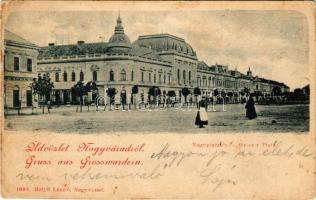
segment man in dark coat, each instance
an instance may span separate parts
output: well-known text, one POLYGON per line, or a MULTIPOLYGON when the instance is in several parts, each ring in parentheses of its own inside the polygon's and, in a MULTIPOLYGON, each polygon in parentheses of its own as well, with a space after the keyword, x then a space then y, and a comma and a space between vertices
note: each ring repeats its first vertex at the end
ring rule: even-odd
POLYGON ((250 96, 249 100, 247 102, 245 107, 246 109, 246 117, 249 119, 253 119, 257 117, 257 116, 255 108, 255 103, 252 96, 250 96))

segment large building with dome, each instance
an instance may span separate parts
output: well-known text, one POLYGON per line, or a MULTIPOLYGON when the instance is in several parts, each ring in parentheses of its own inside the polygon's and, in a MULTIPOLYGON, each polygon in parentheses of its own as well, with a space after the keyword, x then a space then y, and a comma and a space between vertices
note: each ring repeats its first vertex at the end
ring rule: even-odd
POLYGON ((252 75, 250 68, 247 74, 243 74, 236 70, 231 70, 226 66, 216 64, 210 66, 202 61, 198 60, 196 51, 184 39, 166 33, 153 35, 147 35, 139 36, 136 41, 131 42, 129 38, 124 32, 121 19, 119 15, 115 28, 114 33, 110 38, 108 42, 90 43, 86 43, 78 40, 77 44, 59 45, 52 43, 45 47, 42 47, 39 51, 37 71, 40 73, 49 73, 53 81, 55 87, 52 96, 52 101, 56 103, 66 104, 75 101, 71 89, 79 80, 85 82, 94 81, 98 87, 98 93, 89 97, 92 101, 97 95, 103 96, 108 88, 115 88, 117 92, 116 97, 121 98, 129 98, 134 85, 138 85, 139 95, 145 102, 148 98, 148 92, 150 87, 154 86, 159 88, 163 96, 170 91, 174 91, 177 99, 181 98, 181 89, 187 86, 193 93, 193 89, 197 87, 202 91, 202 94, 212 96, 215 90, 219 92, 233 93, 234 97, 238 97, 243 89, 247 88, 251 91, 260 91, 265 95, 271 94, 272 88, 278 86, 284 91, 290 90, 285 84, 270 80, 265 79, 252 75))

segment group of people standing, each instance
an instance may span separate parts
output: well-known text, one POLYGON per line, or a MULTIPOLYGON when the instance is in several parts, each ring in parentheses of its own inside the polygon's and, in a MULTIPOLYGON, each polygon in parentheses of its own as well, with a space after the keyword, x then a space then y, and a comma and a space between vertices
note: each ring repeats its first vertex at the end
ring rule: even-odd
MULTIPOLYGON (((195 125, 199 127, 197 128, 205 128, 204 125, 208 125, 208 118, 206 109, 207 107, 207 102, 205 97, 201 97, 203 98, 199 101, 198 102, 198 109, 195 121, 195 125)), ((252 95, 251 95, 248 100, 245 106, 246 112, 246 117, 251 120, 251 119, 255 119, 257 116, 255 108, 255 103, 252 95)))

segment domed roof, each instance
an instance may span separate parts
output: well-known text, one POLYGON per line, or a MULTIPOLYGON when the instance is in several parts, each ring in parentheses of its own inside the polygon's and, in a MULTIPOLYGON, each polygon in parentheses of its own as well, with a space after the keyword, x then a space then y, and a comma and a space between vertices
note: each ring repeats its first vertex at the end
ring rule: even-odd
POLYGON ((147 47, 159 52, 166 51, 173 51, 193 57, 196 57, 196 54, 192 47, 187 43, 186 43, 184 39, 168 34, 158 34, 156 35, 152 35, 140 36, 134 43, 137 45, 147 47))
POLYGON ((131 49, 132 48, 131 43, 128 37, 124 32, 124 29, 122 25, 122 21, 119 15, 117 19, 117 24, 115 28, 114 34, 110 37, 108 44, 108 48, 107 51, 112 52, 129 52, 131 49))

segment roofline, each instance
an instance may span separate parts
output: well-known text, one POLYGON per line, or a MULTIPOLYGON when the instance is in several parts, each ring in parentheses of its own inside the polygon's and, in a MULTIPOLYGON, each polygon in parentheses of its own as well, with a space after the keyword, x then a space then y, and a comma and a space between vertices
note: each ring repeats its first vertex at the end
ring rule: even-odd
POLYGON ((62 44, 58 45, 54 44, 53 46, 42 46, 39 48, 43 48, 56 47, 71 46, 81 46, 95 44, 108 44, 108 42, 93 42, 89 43, 85 43, 81 44, 76 43, 70 44, 62 44))
POLYGON ((65 63, 69 63, 88 62, 100 61, 113 60, 122 60, 122 57, 124 57, 123 60, 132 60, 138 62, 143 62, 148 63, 157 64, 165 66, 172 67, 172 65, 170 62, 166 61, 159 60, 155 59, 152 59, 140 56, 130 55, 117 55, 108 57, 108 56, 103 55, 103 56, 91 58, 84 57, 80 58, 75 58, 66 60, 60 59, 62 60, 58 60, 52 59, 54 60, 48 59, 50 60, 40 59, 38 61, 38 65, 45 64, 65 63))
POLYGON ((7 29, 4 29, 3 36, 3 40, 6 42, 10 42, 18 44, 22 44, 28 46, 32 46, 39 47, 39 46, 32 42, 28 40, 13 32, 7 29), (13 36, 18 38, 24 42, 14 40, 12 39, 7 38, 6 35, 7 33, 13 35, 13 36))
POLYGON ((32 43, 24 43, 11 40, 6 40, 5 38, 4 42, 5 40, 5 45, 8 46, 20 47, 25 48, 34 49, 39 50, 40 48, 40 47, 32 43))
POLYGON ((177 40, 183 42, 184 42, 186 41, 182 38, 166 33, 161 33, 163 34, 159 34, 145 35, 139 36, 138 39, 146 39, 155 38, 159 38, 166 37, 166 36, 177 40))
POLYGON ((186 54, 176 52, 172 51, 165 51, 161 52, 156 52, 160 55, 176 55, 182 57, 189 58, 193 60, 197 60, 196 61, 198 60, 197 57, 198 56, 193 56, 186 54))

